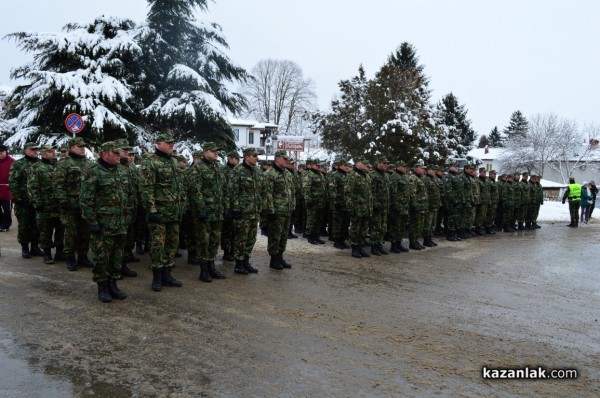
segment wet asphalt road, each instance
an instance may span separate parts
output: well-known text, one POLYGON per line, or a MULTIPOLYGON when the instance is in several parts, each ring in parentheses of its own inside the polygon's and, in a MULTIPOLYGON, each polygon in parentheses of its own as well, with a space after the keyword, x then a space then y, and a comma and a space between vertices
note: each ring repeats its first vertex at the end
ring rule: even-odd
POLYGON ((260 270, 258 275, 243 276, 232 274, 233 263, 216 264, 229 275, 225 281, 198 282, 199 269, 180 259, 173 274, 185 284, 183 288, 165 288, 159 293, 151 291, 148 255, 139 263, 131 265, 141 276, 118 283, 131 297, 121 302, 99 303, 89 268, 68 273, 64 264, 44 265, 40 258, 21 259, 14 229, 0 236, 0 397, 323 397, 370 396, 511 397, 531 396, 600 397, 600 277, 598 257, 600 224, 575 229, 545 223, 541 230, 476 238, 454 244, 441 239, 436 249, 357 260, 331 246, 314 247, 301 238, 290 242, 286 258, 293 266, 293 270, 269 271, 265 239, 260 236, 252 260, 260 270), (482 367, 526 367, 577 368, 578 380, 482 380, 482 367))

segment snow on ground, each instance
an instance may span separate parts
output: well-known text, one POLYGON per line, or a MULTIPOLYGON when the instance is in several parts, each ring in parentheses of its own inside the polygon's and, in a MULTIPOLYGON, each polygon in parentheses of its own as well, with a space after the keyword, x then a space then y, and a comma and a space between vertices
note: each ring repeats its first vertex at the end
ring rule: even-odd
MULTIPOLYGON (((546 222, 562 222, 569 223, 570 219, 568 203, 563 204, 559 201, 545 201, 544 204, 540 208, 539 216, 537 221, 546 222)), ((600 210, 596 209, 593 214, 590 223, 595 223, 596 221, 593 217, 599 217, 600 210)))

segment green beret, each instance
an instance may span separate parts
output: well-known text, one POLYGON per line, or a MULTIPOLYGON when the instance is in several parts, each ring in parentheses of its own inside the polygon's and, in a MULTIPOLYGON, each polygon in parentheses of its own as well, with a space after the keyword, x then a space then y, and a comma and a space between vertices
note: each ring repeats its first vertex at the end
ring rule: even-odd
POLYGON ((171 143, 175 141, 174 137, 169 133, 162 133, 158 135, 156 139, 156 142, 164 142, 171 143))
POLYGON ((290 159, 288 155, 287 151, 283 150, 279 150, 275 152, 274 157, 280 157, 285 159, 288 160, 290 159))
POLYGON ((227 157, 239 159, 240 158, 239 153, 235 150, 233 150, 227 153, 227 157))
POLYGON ((35 150, 39 149, 39 147, 36 143, 32 142, 28 142, 24 145, 24 149, 31 149, 35 150))
POLYGON ((100 151, 103 152, 116 152, 120 150, 120 147, 113 141, 107 141, 100 146, 100 151))
POLYGON ((202 146, 202 150, 205 151, 218 151, 221 149, 213 142, 205 142, 202 146))
POLYGON ((250 147, 243 149, 243 155, 246 156, 258 156, 258 152, 256 148, 250 147))
POLYGON ((74 146, 83 147, 85 146, 85 143, 83 139, 84 138, 78 137, 74 138, 71 138, 67 143, 67 144, 69 148, 74 146))

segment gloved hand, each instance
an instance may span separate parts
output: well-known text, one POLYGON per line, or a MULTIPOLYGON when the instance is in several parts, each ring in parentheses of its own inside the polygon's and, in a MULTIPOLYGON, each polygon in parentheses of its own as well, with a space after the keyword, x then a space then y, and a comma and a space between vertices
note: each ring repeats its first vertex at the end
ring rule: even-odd
POLYGON ((208 221, 208 215, 206 211, 204 210, 198 210, 198 216, 197 218, 199 222, 204 222, 208 221))
POLYGON ((89 225, 89 233, 91 234, 98 235, 101 231, 103 227, 103 225, 99 223, 95 223, 97 224, 93 224, 89 225))
POLYGON ((151 223, 155 223, 159 222, 159 215, 157 212, 153 212, 148 214, 148 222, 151 223))
POLYGON ((236 220, 238 220, 242 218, 242 212, 239 210, 235 210, 231 211, 231 217, 236 220))

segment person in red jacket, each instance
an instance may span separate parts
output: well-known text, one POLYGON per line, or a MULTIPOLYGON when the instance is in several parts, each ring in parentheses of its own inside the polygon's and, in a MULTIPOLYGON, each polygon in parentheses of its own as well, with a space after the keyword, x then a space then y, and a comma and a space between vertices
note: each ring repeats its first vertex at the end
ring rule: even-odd
POLYGON ((0 143, 0 232, 8 231, 12 224, 11 205, 12 195, 8 184, 10 168, 15 159, 8 155, 8 148, 4 145, 0 143))

